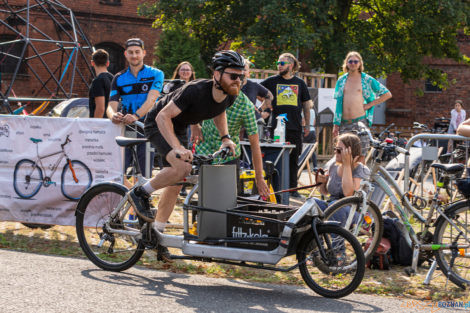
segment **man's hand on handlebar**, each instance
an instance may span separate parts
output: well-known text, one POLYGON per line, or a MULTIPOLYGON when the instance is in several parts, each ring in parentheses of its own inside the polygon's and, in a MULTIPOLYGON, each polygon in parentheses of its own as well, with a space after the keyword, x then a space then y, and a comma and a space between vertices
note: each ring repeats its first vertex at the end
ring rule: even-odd
POLYGON ((182 160, 183 161, 188 162, 192 162, 193 158, 193 155, 191 151, 187 149, 182 146, 179 147, 174 149, 174 152, 177 158, 182 160))
POLYGON ((222 142, 220 149, 221 150, 225 148, 229 148, 233 156, 237 155, 236 154, 236 147, 235 143, 231 140, 227 138, 225 138, 222 142))

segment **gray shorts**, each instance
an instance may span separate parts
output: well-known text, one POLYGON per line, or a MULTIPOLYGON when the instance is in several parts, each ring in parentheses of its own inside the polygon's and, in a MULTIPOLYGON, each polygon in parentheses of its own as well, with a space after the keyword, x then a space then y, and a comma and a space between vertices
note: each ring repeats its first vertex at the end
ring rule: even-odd
MULTIPOLYGON (((352 133, 357 134, 362 131, 363 131, 363 128, 359 126, 358 122, 362 122, 363 125, 368 129, 366 125, 368 125, 368 122, 366 118, 360 120, 352 122, 353 123, 342 122, 340 126, 339 127, 339 134, 348 133, 352 133)), ((366 134, 359 136, 361 143, 361 155, 366 156, 368 152, 370 147, 370 143, 369 138, 367 134, 366 134)))

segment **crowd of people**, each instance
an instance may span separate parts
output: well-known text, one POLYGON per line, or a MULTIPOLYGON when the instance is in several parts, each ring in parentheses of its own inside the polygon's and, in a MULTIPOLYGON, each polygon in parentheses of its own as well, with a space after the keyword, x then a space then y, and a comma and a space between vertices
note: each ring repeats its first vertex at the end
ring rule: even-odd
MULTIPOLYGON (((145 50, 143 41, 137 37, 126 41, 124 54, 129 66, 114 77, 105 70, 109 64, 108 54, 103 50, 95 51, 92 62, 97 74, 90 88, 90 113, 92 117, 106 117, 116 124, 129 125, 139 120, 144 123, 144 136, 148 138, 162 161, 162 169, 143 186, 132 188, 129 195, 136 212, 142 220, 153 223, 155 229, 163 233, 182 187, 173 185, 189 174, 193 153, 208 154, 223 148, 229 148, 232 154, 222 162, 240 167, 240 137, 247 136, 250 143, 257 190, 264 199, 270 195, 263 173, 263 160, 259 141, 258 121, 270 119, 274 130, 279 115, 285 114, 285 140, 295 146, 290 155, 289 173, 289 187, 294 190, 297 186, 298 159, 304 142, 315 142, 313 104, 306 83, 295 75, 301 64, 291 53, 282 53, 277 61, 278 74, 270 77, 259 83, 249 80, 251 62, 235 51, 227 50, 217 52, 212 59, 213 76, 209 79, 197 79, 193 66, 187 60, 178 64, 170 80, 180 82, 172 86, 172 90, 163 90, 164 76, 162 71, 144 64, 145 50), (149 200, 151 193, 163 188, 156 215, 150 209, 149 200)), ((359 188, 361 180, 367 178, 369 170, 364 164, 365 155, 368 149, 368 139, 356 135, 361 127, 370 127, 375 106, 391 98, 391 92, 377 80, 364 72, 364 63, 360 53, 352 51, 347 54, 342 66, 344 74, 338 79, 334 93, 336 104, 333 133, 335 140, 334 156, 317 176, 321 194, 328 196, 326 201, 316 200, 322 209, 340 198, 351 195, 359 188)), ((466 120, 461 101, 456 101, 455 108, 452 112, 451 131, 470 137, 470 120, 466 120)), ((157 246, 159 260, 171 261, 166 247, 157 246)), ((144 168, 144 148, 138 148, 139 164, 144 168)), ((292 191, 290 197, 299 197, 298 192, 292 191)), ((126 167, 131 163, 126 153, 126 167)))

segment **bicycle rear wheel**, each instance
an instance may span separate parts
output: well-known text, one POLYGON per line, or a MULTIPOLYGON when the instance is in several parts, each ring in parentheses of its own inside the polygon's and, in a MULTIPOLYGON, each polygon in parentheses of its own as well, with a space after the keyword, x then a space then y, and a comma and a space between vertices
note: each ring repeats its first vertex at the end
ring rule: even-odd
POLYGON ((363 246, 366 262, 371 258, 380 243, 383 232, 383 221, 381 213, 378 207, 371 201, 367 201, 367 210, 365 215, 361 215, 362 203, 362 199, 355 196, 354 196, 341 199, 335 202, 324 211, 324 221, 337 221, 341 222, 341 226, 350 231, 359 241, 362 246, 363 246), (371 242, 367 245, 367 241, 371 242))
POLYGON ((27 159, 23 159, 18 162, 15 167, 13 181, 14 189, 17 194, 22 198, 28 199, 32 197, 37 194, 42 185, 43 181, 43 175, 42 170, 38 167, 36 163, 32 161, 27 159))
POLYGON ((74 200, 79 200, 83 193, 91 186, 92 180, 92 175, 90 169, 82 162, 77 160, 73 160, 69 162, 71 163, 66 163, 63 169, 61 177, 61 186, 62 192, 67 199, 74 200))
POLYGON ((317 293, 325 297, 332 298, 338 298, 346 296, 353 292, 359 285, 362 281, 365 270, 365 258, 361 247, 357 239, 349 232, 343 228, 335 225, 320 225, 317 229, 322 249, 326 255, 324 259, 320 254, 320 249, 314 238, 313 232, 311 232, 304 237, 299 245, 297 252, 297 259, 300 264, 299 269, 302 277, 308 286, 317 293))
MULTIPOLYGON (((444 217, 440 216, 437 221, 434 237, 434 244, 449 244, 456 243, 460 245, 470 245, 470 200, 464 200, 456 203, 445 211, 446 216, 453 222, 455 226, 450 223, 444 217), (466 236, 469 240, 465 239, 466 236)), ((440 269, 451 281, 457 285, 465 284, 470 285, 470 248, 458 250, 441 249, 434 252, 438 264, 440 269)))
POLYGON ((76 229, 79 242, 82 249, 87 257, 96 265, 104 270, 115 271, 122 271, 127 269, 134 265, 140 258, 144 251, 144 246, 141 240, 136 238, 136 236, 120 234, 111 231, 114 230, 125 230, 140 233, 140 223, 137 216, 131 217, 128 211, 124 216, 122 209, 116 217, 112 217, 111 214, 115 209, 126 194, 127 190, 124 186, 110 183, 105 183, 93 187, 85 193, 78 204, 76 214, 76 229), (109 222, 109 226, 105 225, 109 222))

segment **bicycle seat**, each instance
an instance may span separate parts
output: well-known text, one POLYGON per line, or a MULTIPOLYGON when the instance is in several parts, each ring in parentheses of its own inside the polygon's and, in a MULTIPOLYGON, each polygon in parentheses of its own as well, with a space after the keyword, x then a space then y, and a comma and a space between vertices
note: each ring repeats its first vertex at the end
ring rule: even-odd
POLYGON ((139 144, 148 142, 148 139, 146 138, 131 138, 120 136, 116 136, 115 139, 117 144, 122 147, 126 147, 139 144))
POLYGON ((431 167, 441 170, 449 174, 456 174, 462 172, 465 166, 464 165, 459 163, 453 164, 444 164, 434 163, 436 164, 432 164, 431 167))
POLYGON ((42 139, 36 139, 31 137, 30 139, 33 143, 37 143, 42 142, 42 139))

